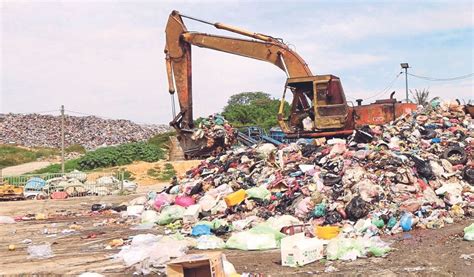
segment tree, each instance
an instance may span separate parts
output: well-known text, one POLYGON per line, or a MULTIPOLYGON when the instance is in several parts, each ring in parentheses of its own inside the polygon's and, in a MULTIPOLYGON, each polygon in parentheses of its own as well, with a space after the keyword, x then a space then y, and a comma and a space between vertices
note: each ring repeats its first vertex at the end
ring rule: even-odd
POLYGON ((410 94, 412 95, 413 102, 414 102, 418 105, 426 106, 434 99, 429 100, 429 95, 430 93, 428 89, 425 89, 421 90, 415 89, 415 91, 410 90, 410 94))
POLYGON ((262 92, 243 92, 231 96, 228 101, 227 105, 230 106, 239 104, 240 105, 249 105, 252 101, 262 99, 271 99, 269 94, 262 92))
MULTIPOLYGON (((227 104, 224 108, 223 115, 234 127, 253 126, 258 126, 267 129, 278 125, 277 116, 280 105, 280 100, 271 98, 269 94, 262 92, 241 92, 230 97, 227 104)), ((288 112, 290 108, 288 102, 285 102, 285 111, 288 112)))

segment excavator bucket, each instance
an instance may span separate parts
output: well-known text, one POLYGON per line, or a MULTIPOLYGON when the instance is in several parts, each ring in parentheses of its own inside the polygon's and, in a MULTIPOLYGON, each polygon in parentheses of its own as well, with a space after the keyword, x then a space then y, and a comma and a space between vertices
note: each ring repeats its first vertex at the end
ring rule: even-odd
POLYGON ((177 134, 177 138, 184 153, 184 157, 187 159, 192 158, 203 158, 208 157, 217 153, 224 149, 224 138, 219 138, 211 139, 204 137, 197 137, 195 133, 188 131, 182 130, 178 130, 177 134))

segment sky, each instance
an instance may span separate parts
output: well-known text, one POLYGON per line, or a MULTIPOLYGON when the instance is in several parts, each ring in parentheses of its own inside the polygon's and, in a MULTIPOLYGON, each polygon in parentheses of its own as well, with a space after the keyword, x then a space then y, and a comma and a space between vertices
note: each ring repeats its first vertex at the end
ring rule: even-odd
MULTIPOLYGON (((473 1, 262 1, 256 3, 245 1, 10 1, 1 0, 0 70, 0 113, 26 113, 59 110, 60 105, 65 105, 66 110, 110 118, 128 119, 141 123, 168 123, 172 119, 163 50, 165 43, 164 31, 169 13, 173 10, 212 22, 220 22, 281 38, 306 61, 314 74, 332 74, 340 77, 348 100, 365 99, 366 104, 378 98, 387 98, 393 90, 398 100, 405 97, 405 75, 399 75, 401 61, 410 63, 409 73, 436 78, 449 78, 473 73, 474 59, 474 11, 473 1)), ((282 97, 286 74, 272 64, 202 48, 192 47, 194 117, 205 116, 222 110, 231 95, 246 91, 265 91, 275 98, 282 97)), ((445 99, 474 99, 473 78, 448 82, 425 81, 408 76, 409 89, 428 89, 432 96, 439 96, 445 99)), ((235 36, 203 24, 184 19, 189 31, 235 36)))

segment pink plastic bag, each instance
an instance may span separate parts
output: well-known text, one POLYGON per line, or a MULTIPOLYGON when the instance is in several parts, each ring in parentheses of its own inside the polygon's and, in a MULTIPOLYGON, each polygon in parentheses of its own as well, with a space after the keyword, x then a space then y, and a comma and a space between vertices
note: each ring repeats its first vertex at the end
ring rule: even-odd
POLYGON ((177 196, 175 200, 175 204, 183 207, 187 207, 192 205, 196 203, 195 202, 194 198, 193 198, 189 196, 177 196))
POLYGON ((171 203, 171 198, 168 194, 164 193, 161 193, 156 196, 153 204, 154 208, 156 211, 160 211, 162 207, 171 203))

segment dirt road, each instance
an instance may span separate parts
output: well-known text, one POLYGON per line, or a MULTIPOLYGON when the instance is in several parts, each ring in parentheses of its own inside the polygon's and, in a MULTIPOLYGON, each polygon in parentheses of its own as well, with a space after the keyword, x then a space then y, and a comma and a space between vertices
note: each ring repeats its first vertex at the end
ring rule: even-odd
POLYGON ((32 162, 4 168, 2 171, 3 176, 15 176, 23 174, 37 170, 48 166, 52 163, 51 162, 45 161, 35 161, 37 162, 32 162))
MULTIPOLYGON (((87 271, 99 272, 107 276, 116 276, 131 275, 134 270, 126 267, 119 261, 111 257, 119 252, 118 248, 106 249, 107 243, 114 239, 121 238, 125 239, 140 233, 151 233, 158 234, 163 231, 159 228, 148 230, 132 230, 127 219, 123 219, 117 214, 108 214, 92 215, 88 213, 93 203, 120 203, 128 201, 138 195, 122 196, 86 197, 63 200, 37 200, 0 203, 0 215, 16 216, 31 213, 42 213, 49 214, 50 219, 25 221, 0 225, 0 273, 4 275, 41 273, 46 274, 74 275, 87 271), (24 239, 29 239, 35 244, 47 242, 52 244, 54 257, 42 260, 28 259, 26 250, 28 245, 24 239), (9 244, 15 244, 16 251, 8 251, 9 244)), ((281 267, 280 250, 250 252, 230 250, 223 251, 239 273, 248 272, 265 274, 263 276, 288 276, 339 275, 428 276, 471 276, 474 269, 473 260, 459 258, 463 254, 474 254, 474 243, 462 240, 462 229, 474 221, 473 219, 467 219, 438 230, 417 230, 382 239, 393 241, 394 251, 384 258, 359 259, 352 262, 317 262, 298 268, 281 267), (334 272, 324 272, 332 269, 334 272)))

